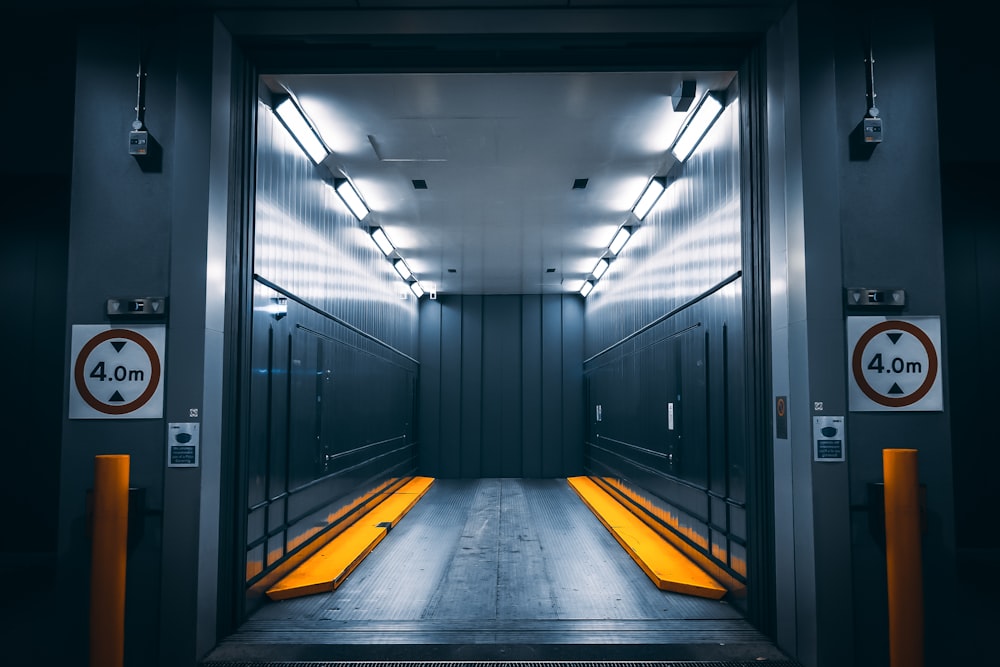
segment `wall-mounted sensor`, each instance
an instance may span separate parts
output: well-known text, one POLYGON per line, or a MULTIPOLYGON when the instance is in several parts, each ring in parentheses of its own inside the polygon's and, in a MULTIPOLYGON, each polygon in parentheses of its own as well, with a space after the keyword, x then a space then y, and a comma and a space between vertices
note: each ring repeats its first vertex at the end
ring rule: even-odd
POLYGON ((882 119, 878 117, 867 117, 863 119, 862 128, 862 135, 864 143, 880 143, 883 139, 883 126, 882 119))
POLYGON ((684 80, 675 88, 672 94, 672 104, 674 112, 687 112, 695 99, 697 86, 695 80, 684 80))
POLYGON ((845 304, 850 308, 889 308, 902 309, 906 304, 906 293, 904 289, 898 288, 846 288, 845 293, 845 304))
POLYGON ((133 130, 129 132, 129 154, 136 156, 143 156, 148 154, 149 148, 149 140, 148 131, 144 130, 133 130))
POLYGON ((110 318, 119 319, 140 319, 144 320, 165 318, 167 311, 167 297, 114 297, 108 299, 106 303, 106 313, 110 318))

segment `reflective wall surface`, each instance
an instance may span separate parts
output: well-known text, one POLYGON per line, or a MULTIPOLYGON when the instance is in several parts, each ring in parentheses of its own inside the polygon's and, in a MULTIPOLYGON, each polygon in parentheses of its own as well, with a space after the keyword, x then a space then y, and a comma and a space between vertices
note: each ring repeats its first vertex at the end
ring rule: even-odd
POLYGON ((246 579, 251 595, 259 596, 267 574, 317 534, 338 528, 342 521, 400 478, 416 471, 415 405, 419 364, 413 356, 417 345, 417 302, 358 222, 264 103, 258 107, 253 304, 251 332, 250 427, 247 436, 246 579))
POLYGON ((587 398, 587 463, 589 471, 645 509, 678 540, 701 557, 714 573, 738 591, 746 581, 746 463, 741 255, 739 124, 738 102, 733 100, 690 159, 676 170, 666 192, 585 302, 585 378, 587 398))

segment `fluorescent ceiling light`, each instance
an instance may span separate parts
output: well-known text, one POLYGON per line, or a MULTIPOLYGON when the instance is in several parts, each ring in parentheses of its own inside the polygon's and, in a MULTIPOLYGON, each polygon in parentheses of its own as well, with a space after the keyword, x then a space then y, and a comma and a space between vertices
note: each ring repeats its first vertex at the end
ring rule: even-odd
POLYGON ((409 285, 411 290, 419 300, 425 293, 419 282, 414 282, 409 285))
POLYGON ((642 195, 632 209, 638 219, 642 220, 646 217, 666 188, 666 177, 653 177, 648 184, 642 195))
POLYGON ((326 158, 329 152, 319 135, 307 120, 301 110, 293 101, 291 97, 286 97, 273 107, 276 115, 298 144, 314 163, 319 164, 326 158))
POLYGON ((608 259, 601 258, 597 263, 592 271, 592 273, 595 279, 599 280, 606 271, 609 265, 608 259))
POLYGON ((691 115, 686 123, 681 129, 670 150, 678 161, 684 162, 694 150, 723 110, 723 106, 720 100, 713 93, 707 92, 691 115))
POLYGON ((372 238, 385 255, 387 256, 393 253, 395 249, 393 245, 381 227, 377 227, 371 234, 372 238))
POLYGON ((594 286, 593 282, 588 281, 584 281, 579 291, 579 292, 583 297, 587 297, 592 290, 594 286))
POLYGON ((363 220, 370 212, 358 193, 347 179, 335 179, 335 189, 337 193, 352 212, 359 220, 363 220))
POLYGON ((612 254, 617 256, 632 234, 629 229, 623 226, 617 232, 608 248, 612 254))
POLYGON ((408 280, 412 275, 412 273, 406 264, 402 259, 394 261, 394 267, 403 280, 408 280))

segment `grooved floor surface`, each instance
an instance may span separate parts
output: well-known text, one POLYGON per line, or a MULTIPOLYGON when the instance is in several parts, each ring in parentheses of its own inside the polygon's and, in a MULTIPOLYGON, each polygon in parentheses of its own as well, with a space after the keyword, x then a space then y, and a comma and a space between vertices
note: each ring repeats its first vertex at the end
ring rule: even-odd
POLYGON ((564 480, 483 479, 479 480, 439 480, 336 591, 265 604, 236 632, 206 657, 205 665, 245 660, 420 659, 555 659, 788 660, 741 617, 740 613, 725 603, 658 590, 564 480))

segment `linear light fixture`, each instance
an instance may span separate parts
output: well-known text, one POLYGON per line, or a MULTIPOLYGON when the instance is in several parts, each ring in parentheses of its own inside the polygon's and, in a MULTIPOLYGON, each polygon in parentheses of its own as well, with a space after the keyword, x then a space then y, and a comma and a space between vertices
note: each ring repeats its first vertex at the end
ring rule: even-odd
POLYGON ((325 159, 330 152, 316 130, 307 119, 303 112, 291 96, 283 96, 274 107, 274 111, 280 121, 289 132, 302 149, 314 163, 319 164, 325 159))
POLYGON ((419 300, 425 293, 422 287, 419 282, 420 281, 415 281, 409 285, 411 290, 419 300))
POLYGON ((585 298, 587 297, 594 287, 594 283, 588 280, 589 281, 584 281, 582 285, 579 290, 579 293, 585 298))
POLYGON ((392 254, 395 250, 395 248, 381 227, 375 227, 371 233, 372 238, 385 255, 388 256, 392 254))
POLYGON ((659 176, 654 176, 649 182, 639 199, 633 207, 632 211, 639 220, 643 220, 648 214, 666 189, 667 181, 665 177, 659 176))
POLYGON ((398 258, 393 265, 397 272, 404 281, 409 280, 412 275, 412 272, 406 264, 404 260, 398 258))
POLYGON ((626 226, 623 226, 618 229, 609 246, 609 250, 613 255, 617 256, 620 252, 631 236, 631 232, 630 228, 626 226))
POLYGON ((717 94, 710 91, 704 95, 679 132, 670 150, 676 159, 680 162, 684 162, 691 154, 714 123, 721 113, 724 107, 717 94))
POLYGON ((608 259, 600 258, 592 271, 592 274, 595 280, 599 280, 607 270, 609 264, 608 259))
POLYGON ((340 197, 352 212, 359 220, 363 220, 368 215, 370 211, 352 184, 347 179, 337 178, 334 181, 334 189, 340 197))

